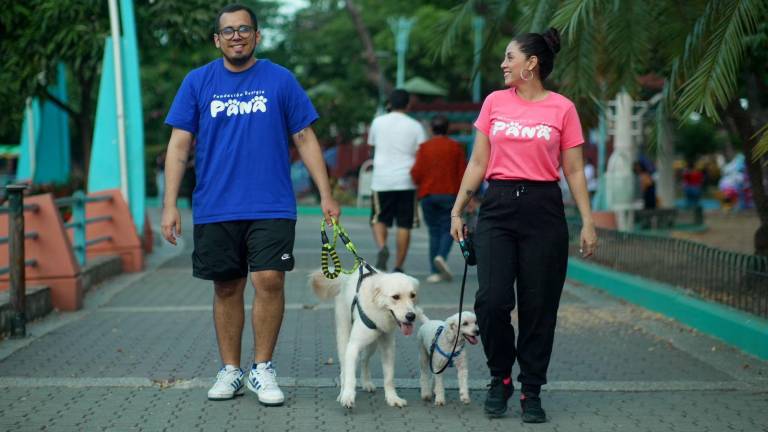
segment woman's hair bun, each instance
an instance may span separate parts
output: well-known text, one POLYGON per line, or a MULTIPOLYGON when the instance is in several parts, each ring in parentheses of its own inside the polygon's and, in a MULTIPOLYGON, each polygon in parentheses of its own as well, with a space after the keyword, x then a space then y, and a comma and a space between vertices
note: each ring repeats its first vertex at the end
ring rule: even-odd
POLYGON ((554 54, 557 54, 560 50, 561 44, 560 40, 560 36, 558 30, 554 28, 550 28, 541 34, 547 45, 554 54))

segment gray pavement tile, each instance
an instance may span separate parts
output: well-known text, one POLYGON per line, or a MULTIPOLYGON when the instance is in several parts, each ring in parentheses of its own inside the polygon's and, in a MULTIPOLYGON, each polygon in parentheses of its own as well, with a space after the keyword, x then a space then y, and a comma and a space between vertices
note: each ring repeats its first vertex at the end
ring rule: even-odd
MULTIPOLYGON (((355 410, 343 410, 335 400, 338 390, 332 384, 338 373, 331 308, 319 304, 306 284, 307 274, 319 264, 318 218, 301 218, 297 224, 296 269, 287 276, 286 297, 288 306, 275 357, 279 376, 292 384, 284 388, 287 399, 285 407, 267 409, 258 405, 253 393, 229 402, 208 402, 204 394, 219 365, 212 325, 210 283, 190 277, 191 236, 180 255, 104 299, 103 308, 93 308, 14 351, 0 362, 0 430, 228 430, 389 431, 401 429, 424 431, 490 430, 582 431, 625 430, 768 431, 768 362, 761 362, 667 319, 616 300, 587 287, 567 285, 563 296, 549 378, 554 387, 570 391, 544 391, 543 398, 552 422, 544 425, 523 425, 519 419, 519 407, 515 398, 510 403, 510 417, 491 421, 482 414, 483 391, 472 391, 473 404, 461 405, 455 389, 447 389, 448 406, 441 408, 420 400, 417 388, 401 388, 398 392, 410 402, 406 409, 387 407, 380 387, 372 394, 359 391, 355 410), (611 390, 613 384, 638 391, 584 391, 595 386, 611 390), (681 391, 691 387, 699 391, 681 391)), ((430 318, 443 318, 455 312, 459 281, 421 285, 420 300, 430 318)), ((397 336, 397 382, 414 384, 419 372, 415 340, 397 336)), ((416 230, 406 269, 421 279, 428 274, 425 230, 416 230)), ((363 256, 376 256, 366 218, 347 218, 343 223, 363 256)), ((470 347, 470 378, 481 384, 487 375, 481 347, 470 347)), ((243 342, 243 365, 248 366, 252 343, 248 319, 243 342)), ((468 279, 465 309, 471 310, 476 284, 473 268, 468 279)), ((457 273, 462 262, 454 251, 448 262, 457 273)), ((378 357, 373 357, 372 370, 375 379, 382 377, 378 357)), ((455 379, 454 371, 447 371, 448 381, 455 379)), ((249 288, 246 303, 253 297, 249 288)))
MULTIPOLYGON (((211 315, 206 312, 120 313, 96 311, 85 318, 52 332, 0 362, 0 377, 147 377, 156 381, 213 377, 219 366, 211 315), (49 358, 56 358, 56 368, 51 368, 49 358)), ((663 340, 615 319, 612 315, 574 304, 561 307, 549 377, 551 381, 588 381, 593 380, 626 381, 730 381, 731 377, 688 355, 663 340)), ((332 309, 307 310, 287 310, 274 359, 280 376, 335 379, 338 375, 332 309), (329 358, 333 358, 333 364, 326 364, 329 358)), ((418 352, 414 339, 397 336, 396 378, 418 378, 418 352)), ((487 375, 480 346, 471 346, 467 348, 471 361, 470 378, 485 379, 487 375)), ((247 367, 253 346, 250 325, 245 325, 242 364, 247 367)), ((427 315, 447 317, 454 310, 426 308, 427 315)), ((376 355, 372 360, 373 378, 381 378, 380 364, 376 355)), ((447 377, 456 377, 449 369, 447 377)))
MULTIPOLYGON (((397 424, 408 430, 431 431, 454 431, 469 427, 473 430, 508 430, 519 427, 526 431, 532 426, 520 424, 516 400, 510 401, 510 412, 507 418, 490 421, 483 416, 480 401, 464 408, 451 399, 447 407, 437 408, 420 401, 416 390, 402 390, 403 395, 410 400, 409 406, 403 409, 394 409, 386 406, 380 394, 359 396, 355 410, 346 411, 335 403, 335 389, 296 389, 295 395, 289 388, 289 406, 271 409, 259 406, 253 397, 243 397, 227 403, 213 404, 194 394, 193 390, 121 389, 112 391, 116 398, 123 400, 155 398, 168 403, 155 408, 150 414, 144 415, 115 406, 109 410, 87 411, 88 406, 76 405, 71 408, 74 414, 88 412, 83 419, 85 430, 95 430, 93 426, 107 427, 118 430, 139 426, 143 431, 168 427, 172 430, 205 430, 225 422, 234 430, 254 428, 258 423, 270 431, 289 426, 293 430, 349 430, 345 426, 374 431, 380 425, 386 425, 386 430, 399 430, 397 424), (193 412, 196 416, 180 415, 179 408, 193 412)), ((667 420, 674 430, 745 430, 765 423, 763 408, 768 400, 766 393, 746 392, 729 392, 726 399, 723 395, 694 392, 654 393, 544 392, 543 397, 551 419, 549 424, 537 426, 535 430, 562 430, 579 431, 612 430, 660 430, 653 428, 664 426, 661 422, 644 423, 650 411, 667 420), (719 406, 719 415, 706 420, 707 427, 698 426, 685 429, 696 415, 696 405, 719 406), (623 406, 624 412, 620 418, 604 409, 614 405, 623 406)), ((53 415, 46 417, 38 415, 28 427, 31 431, 47 425, 66 425, 53 415)), ((99 390, 62 388, 58 390, 71 398, 79 393, 99 390)), ((3 420, 14 419, 15 414, 2 409, 0 413, 3 420)), ((35 404, 44 403, 43 398, 34 398, 28 402, 35 404)), ((473 392, 473 398, 482 401, 482 392, 473 392)))

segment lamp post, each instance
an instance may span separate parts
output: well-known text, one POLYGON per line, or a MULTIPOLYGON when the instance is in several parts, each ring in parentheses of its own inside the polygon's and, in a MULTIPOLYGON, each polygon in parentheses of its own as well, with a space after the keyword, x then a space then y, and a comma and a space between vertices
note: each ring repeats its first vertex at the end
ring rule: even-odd
POLYGON ((389 18, 388 22, 395 37, 395 45, 397 56, 397 73, 396 88, 401 88, 404 86, 405 78, 405 58, 407 50, 409 35, 415 21, 413 18, 397 17, 399 18, 389 18))
POLYGON ((472 100, 475 104, 481 102, 481 79, 480 64, 483 41, 483 32, 485 25, 485 19, 480 16, 473 17, 474 43, 474 55, 473 70, 474 74, 472 100))
POLYGON ((125 125, 122 60, 119 15, 117 0, 108 0, 111 32, 113 46, 114 58, 115 90, 115 98, 118 133, 118 144, 120 179, 120 189, 125 201, 130 203, 130 198, 128 188, 128 175, 125 125))

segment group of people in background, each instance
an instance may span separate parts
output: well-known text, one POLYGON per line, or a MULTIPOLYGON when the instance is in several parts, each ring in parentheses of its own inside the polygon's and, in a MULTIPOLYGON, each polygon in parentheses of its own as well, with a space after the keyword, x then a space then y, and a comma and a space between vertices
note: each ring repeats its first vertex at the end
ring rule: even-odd
POLYGON ((466 165, 466 155, 461 144, 447 136, 450 124, 446 116, 438 115, 431 120, 432 137, 428 140, 421 124, 407 115, 410 96, 405 90, 397 89, 391 95, 389 103, 390 112, 376 118, 369 129, 368 142, 374 149, 373 163, 371 224, 375 241, 379 249, 376 262, 378 268, 386 271, 389 252, 387 244, 388 229, 395 225, 397 230, 395 235, 396 253, 393 271, 402 273, 410 240, 410 230, 420 225, 417 200, 421 205, 423 216, 429 232, 429 257, 431 273, 426 280, 431 283, 451 280, 452 276, 446 259, 454 241, 450 234, 450 214, 466 165))

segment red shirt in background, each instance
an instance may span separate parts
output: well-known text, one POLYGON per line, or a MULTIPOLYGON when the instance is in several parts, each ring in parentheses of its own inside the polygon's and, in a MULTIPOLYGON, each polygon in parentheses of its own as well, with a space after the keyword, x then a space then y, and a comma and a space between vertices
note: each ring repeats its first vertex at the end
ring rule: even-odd
POLYGON ((466 158, 464 150, 459 143, 445 136, 438 135, 421 144, 417 152, 414 165, 411 169, 411 175, 417 187, 417 198, 422 198, 428 195, 457 195, 466 165, 466 158))
POLYGON ((698 170, 686 170, 683 175, 683 182, 685 186, 696 187, 702 187, 704 180, 704 176, 702 172, 698 170))

